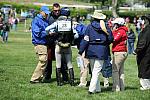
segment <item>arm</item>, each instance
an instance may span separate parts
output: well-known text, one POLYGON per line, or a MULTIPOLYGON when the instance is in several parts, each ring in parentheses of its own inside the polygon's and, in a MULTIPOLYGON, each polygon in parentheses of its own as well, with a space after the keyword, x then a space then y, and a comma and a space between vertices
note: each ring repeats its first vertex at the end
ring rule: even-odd
POLYGON ((89 37, 90 39, 89 34, 89 29, 88 27, 85 31, 86 34, 85 35, 83 40, 81 41, 79 49, 79 54, 82 55, 82 53, 88 48, 89 40, 90 40, 89 37))
POLYGON ((57 22, 55 22, 53 23, 47 27, 46 26, 45 31, 49 32, 50 30, 55 29, 56 29, 57 25, 57 22))
POLYGON ((122 33, 119 31, 118 30, 116 35, 114 35, 114 41, 116 42, 120 41, 121 37, 122 37, 122 33))
POLYGON ((32 31, 36 37, 41 37, 42 38, 47 36, 47 34, 45 30, 42 30, 42 29, 39 24, 37 19, 35 19, 34 21, 33 19, 32 26, 32 31))
POLYGON ((108 38, 108 43, 111 44, 112 43, 114 39, 111 29, 108 27, 107 28, 107 32, 109 33, 108 38))

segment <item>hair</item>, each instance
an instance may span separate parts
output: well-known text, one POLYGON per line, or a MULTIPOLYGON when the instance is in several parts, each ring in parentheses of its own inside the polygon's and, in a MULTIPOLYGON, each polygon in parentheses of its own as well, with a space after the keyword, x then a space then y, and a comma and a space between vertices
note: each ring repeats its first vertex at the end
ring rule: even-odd
POLYGON ((60 7, 59 3, 55 3, 54 2, 53 7, 60 7))

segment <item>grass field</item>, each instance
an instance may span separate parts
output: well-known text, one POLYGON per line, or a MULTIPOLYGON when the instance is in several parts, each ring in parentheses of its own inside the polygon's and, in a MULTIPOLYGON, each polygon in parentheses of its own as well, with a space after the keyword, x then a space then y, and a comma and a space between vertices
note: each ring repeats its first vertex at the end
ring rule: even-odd
MULTIPOLYGON (((36 57, 33 46, 31 43, 31 36, 30 32, 24 32, 23 29, 23 24, 19 24, 18 31, 11 31, 9 35, 9 38, 8 43, 1 43, 0 41, 0 100, 148 100, 149 97, 150 99, 150 91, 140 91, 139 88, 140 86, 139 81, 137 75, 137 69, 135 57, 134 55, 129 55, 125 63, 125 76, 126 90, 122 92, 112 92, 111 89, 112 84, 112 80, 110 77, 110 81, 111 85, 108 89, 104 89, 102 85, 102 92, 97 94, 91 95, 87 94, 88 88, 71 87, 69 84, 67 84, 61 87, 57 87, 56 85, 55 70, 55 62, 53 62, 53 73, 52 78, 53 78, 51 83, 47 83, 31 84, 29 83, 32 73, 34 70, 37 64, 36 57)), ((79 81, 79 68, 77 68, 76 60, 77 50, 73 48, 73 63, 75 71, 75 78, 76 78, 75 82, 78 83, 79 81)), ((103 83, 102 78, 103 77, 100 77, 101 83, 103 83)))

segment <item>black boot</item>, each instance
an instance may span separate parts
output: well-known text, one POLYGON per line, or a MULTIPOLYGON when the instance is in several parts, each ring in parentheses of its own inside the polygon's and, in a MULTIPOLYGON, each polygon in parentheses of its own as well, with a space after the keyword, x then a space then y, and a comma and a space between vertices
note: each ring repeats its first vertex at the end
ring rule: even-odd
POLYGON ((63 81, 66 83, 68 82, 68 70, 66 64, 62 64, 65 66, 61 66, 61 70, 62 76, 63 81))
POLYGON ((57 82, 57 86, 62 86, 63 85, 61 81, 61 68, 56 68, 56 76, 57 82))
POLYGON ((74 81, 74 73, 73 68, 70 68, 69 70, 70 80, 70 84, 71 86, 75 86, 74 81))
POLYGON ((64 55, 62 55, 61 62, 61 70, 63 82, 66 83, 68 82, 68 70, 66 60, 64 55))

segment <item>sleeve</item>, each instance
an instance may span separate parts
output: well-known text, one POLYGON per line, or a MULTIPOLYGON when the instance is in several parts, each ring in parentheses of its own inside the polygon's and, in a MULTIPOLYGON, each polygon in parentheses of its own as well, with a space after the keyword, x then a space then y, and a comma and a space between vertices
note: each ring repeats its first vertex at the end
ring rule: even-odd
POLYGON ((57 26, 57 22, 55 22, 53 23, 47 27, 44 29, 49 32, 51 30, 56 28, 57 26))
POLYGON ((88 27, 85 31, 86 34, 85 35, 83 40, 81 41, 79 49, 79 54, 82 55, 82 54, 88 47, 89 42, 90 38, 89 32, 89 28, 88 27))
POLYGON ((34 21, 33 19, 32 26, 32 31, 36 37, 41 37, 42 38, 47 36, 47 34, 45 30, 43 32, 39 24, 38 23, 37 19, 35 19, 34 21))
POLYGON ((111 29, 108 27, 107 28, 107 32, 109 33, 108 38, 108 43, 111 44, 112 43, 114 39, 111 29))
POLYGON ((79 38, 79 33, 75 30, 77 29, 73 28, 74 39, 75 39, 79 38))
POLYGON ((114 41, 118 42, 118 40, 119 42, 122 36, 122 32, 120 31, 118 31, 116 36, 115 34, 114 37, 114 41))
POLYGON ((144 52, 146 47, 147 47, 146 44, 146 40, 147 42, 145 35, 144 37, 145 32, 144 34, 142 33, 141 33, 143 36, 140 35, 138 39, 138 40, 135 52, 138 54, 140 54, 144 52))

